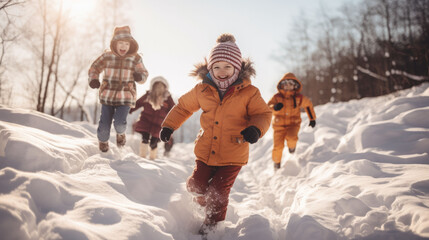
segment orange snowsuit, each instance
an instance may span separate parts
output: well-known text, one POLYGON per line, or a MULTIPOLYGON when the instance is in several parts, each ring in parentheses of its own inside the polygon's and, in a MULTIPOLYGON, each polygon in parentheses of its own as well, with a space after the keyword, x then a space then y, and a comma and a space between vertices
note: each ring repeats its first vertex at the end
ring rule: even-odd
POLYGON ((280 163, 281 161, 283 150, 285 145, 284 142, 286 140, 289 149, 295 149, 298 139, 298 133, 300 129, 301 118, 300 113, 301 108, 304 108, 308 116, 310 121, 316 119, 316 115, 313 108, 313 105, 309 98, 300 94, 302 87, 302 83, 297 79, 293 73, 286 73, 277 85, 278 93, 273 96, 268 103, 269 107, 272 109, 273 117, 272 124, 274 132, 274 144, 272 154, 272 160, 276 163, 280 163), (292 91, 287 91, 282 88, 280 82, 286 79, 294 79, 299 86, 292 91), (275 112, 274 107, 277 103, 282 103, 283 107, 279 110, 275 112))

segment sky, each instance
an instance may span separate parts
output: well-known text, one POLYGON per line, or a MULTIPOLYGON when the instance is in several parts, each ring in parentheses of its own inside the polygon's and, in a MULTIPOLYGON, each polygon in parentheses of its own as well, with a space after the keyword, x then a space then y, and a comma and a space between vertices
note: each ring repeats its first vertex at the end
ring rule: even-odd
MULTIPOLYGON (((275 86, 279 79, 288 71, 287 67, 277 62, 274 58, 280 50, 294 22, 299 20, 302 14, 314 19, 320 16, 320 6, 323 5, 326 11, 333 11, 348 0, 331 0, 327 1, 317 0, 296 1, 292 0, 269 0, 265 1, 249 0, 237 0, 233 1, 223 0, 215 1, 203 0, 199 1, 191 0, 176 1, 172 0, 159 1, 155 0, 146 0, 138 1, 132 0, 128 23, 132 29, 132 34, 139 43, 144 62, 150 74, 150 79, 156 76, 163 75, 170 83, 172 93, 179 96, 190 90, 195 84, 195 80, 188 76, 195 63, 202 62, 216 42, 217 37, 224 32, 233 34, 244 58, 250 58, 254 63, 257 75, 253 82, 260 90, 266 102, 275 92, 275 86)), ((138 87, 142 95, 148 85, 138 87)))
MULTIPOLYGON (((268 101, 276 91, 275 86, 278 81, 286 72, 291 71, 287 66, 278 62, 275 57, 279 55, 295 22, 300 20, 303 16, 316 21, 321 14, 321 6, 328 13, 334 12, 340 5, 354 0, 308 0, 304 1, 284 0, 268 0, 264 1, 250 0, 236 0, 232 1, 222 0, 213 1, 207 0, 185 0, 181 1, 171 0, 131 0, 124 7, 125 21, 118 22, 117 26, 130 25, 133 36, 139 44, 139 52, 143 57, 144 63, 149 72, 149 81, 156 76, 163 76, 170 82, 170 91, 175 99, 187 92, 195 85, 196 80, 188 74, 194 69, 194 65, 203 61, 215 44, 218 36, 223 33, 230 33, 235 36, 237 44, 241 50, 243 58, 249 58, 253 61, 256 72, 256 77, 252 79, 252 83, 259 88, 264 99, 268 101)), ((80 26, 88 26, 88 16, 96 10, 96 0, 59 0, 53 2, 58 4, 52 9, 59 9, 59 4, 63 4, 63 9, 73 19, 71 23, 80 26)), ((138 86, 138 96, 142 96, 149 87, 148 83, 138 86)), ((19 105, 29 100, 20 95, 13 100, 19 105)), ((23 13, 23 9, 19 7, 11 9, 18 16, 23 13)), ((34 73, 26 73, 18 78, 28 82, 28 77, 34 73)), ((102 53, 98 53, 89 59, 88 66, 102 53)), ((13 49, 20 55, 26 55, 21 48, 13 49)), ((17 73, 12 73, 11 78, 21 75, 19 69, 17 73)), ((82 81, 87 81, 86 77, 82 75, 82 81)), ((96 97, 97 93, 91 92, 92 96, 96 97)), ((30 7, 28 15, 34 10, 30 7)), ((75 50, 85 51, 83 47, 75 50)), ((105 46, 109 46, 109 42, 105 42, 105 46)))
MULTIPOLYGON (((226 218, 208 236, 208 240, 275 240, 279 239, 298 240, 367 239, 418 240, 429 239, 429 120, 429 82, 386 96, 316 106, 317 124, 315 128, 308 127, 308 118, 304 112, 296 153, 292 155, 285 151, 281 169, 274 171, 271 155, 273 141, 271 128, 257 143, 251 145, 249 162, 241 170, 231 190, 226 218)), ((186 179, 192 173, 195 162, 192 143, 175 144, 169 157, 164 157, 162 144, 155 161, 137 156, 140 139, 138 135, 127 134, 127 145, 119 150, 115 145, 114 131, 110 140, 111 150, 104 154, 99 151, 95 125, 85 122, 69 122, 32 110, 0 106, 0 231, 3 239, 33 239, 96 240, 100 239, 201 240, 197 232, 203 220, 203 210, 194 203, 185 186, 186 179)))

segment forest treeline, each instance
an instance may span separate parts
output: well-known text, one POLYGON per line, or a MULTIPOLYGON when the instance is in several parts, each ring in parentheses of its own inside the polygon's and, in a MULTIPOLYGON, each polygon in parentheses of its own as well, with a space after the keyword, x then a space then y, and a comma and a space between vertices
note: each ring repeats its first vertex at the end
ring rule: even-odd
MULTIPOLYGON (((429 80, 429 0, 357 0, 347 2, 341 8, 326 10, 322 3, 317 14, 317 18, 299 14, 292 28, 287 34, 287 41, 281 45, 283 52, 277 59, 287 67, 286 71, 294 72, 303 82, 305 95, 309 96, 316 105, 328 102, 336 102, 382 95, 413 86, 429 80)), ((88 66, 94 58, 107 48, 114 26, 127 22, 125 11, 129 8, 129 0, 93 0, 95 12, 87 13, 79 24, 64 5, 69 1, 47 0, 0 0, 0 104, 13 105, 17 98, 23 98, 28 104, 28 108, 73 121, 88 121, 96 123, 99 115, 99 105, 95 94, 88 88, 87 79, 88 66)))
POLYGON ((321 5, 322 18, 310 20, 304 13, 296 20, 294 26, 287 34, 287 41, 283 44, 282 53, 277 59, 287 67, 286 71, 294 72, 304 82, 303 94, 309 96, 316 105, 331 102, 345 101, 388 94, 398 90, 405 89, 429 80, 429 0, 362 0, 360 1, 349 1, 336 11, 327 13, 321 5))
POLYGON ((0 35, 0 104, 13 105, 17 98, 22 97, 19 101, 28 103, 27 107, 54 116, 72 121, 87 121, 97 123, 100 109, 96 95, 91 94, 87 81, 87 73, 90 62, 108 47, 114 27, 128 21, 124 12, 129 6, 129 0, 103 0, 85 1, 31 0, 0 0, 0 27, 2 31, 0 35), (85 5, 89 3, 94 4, 92 12, 86 12, 85 5), (79 11, 71 11, 70 7, 74 4, 80 7, 79 11), (82 12, 84 16, 76 20, 75 12, 82 12), (23 84, 15 84, 19 78, 23 84))

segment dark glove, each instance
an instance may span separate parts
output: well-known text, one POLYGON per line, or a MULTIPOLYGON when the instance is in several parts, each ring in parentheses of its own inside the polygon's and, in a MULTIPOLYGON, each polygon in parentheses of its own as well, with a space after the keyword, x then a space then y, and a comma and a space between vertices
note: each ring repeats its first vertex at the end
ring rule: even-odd
POLYGON ((134 72, 133 75, 134 80, 137 82, 141 81, 142 79, 142 75, 140 73, 134 72))
POLYGON ((242 135, 243 135, 244 140, 252 144, 257 142, 260 136, 261 136, 261 132, 260 131, 257 127, 253 126, 250 126, 244 129, 244 130, 239 133, 242 135))
POLYGON ((280 103, 275 104, 273 108, 274 108, 275 111, 278 111, 283 108, 283 104, 279 102, 280 103))
POLYGON ((314 120, 310 120, 309 125, 310 126, 313 128, 315 127, 316 123, 316 121, 314 120))
POLYGON ((169 128, 165 127, 163 127, 160 132, 160 139, 164 142, 168 142, 170 139, 173 132, 173 130, 169 128))
POLYGON ((100 87, 100 83, 98 79, 92 79, 89 84, 89 86, 93 89, 98 89, 100 87))

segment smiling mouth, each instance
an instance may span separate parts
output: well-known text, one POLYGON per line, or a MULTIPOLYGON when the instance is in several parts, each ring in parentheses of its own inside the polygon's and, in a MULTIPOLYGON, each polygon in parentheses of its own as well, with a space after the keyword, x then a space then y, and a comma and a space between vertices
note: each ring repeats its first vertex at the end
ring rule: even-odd
POLYGON ((126 52, 126 50, 120 50, 120 54, 125 54, 126 52))

